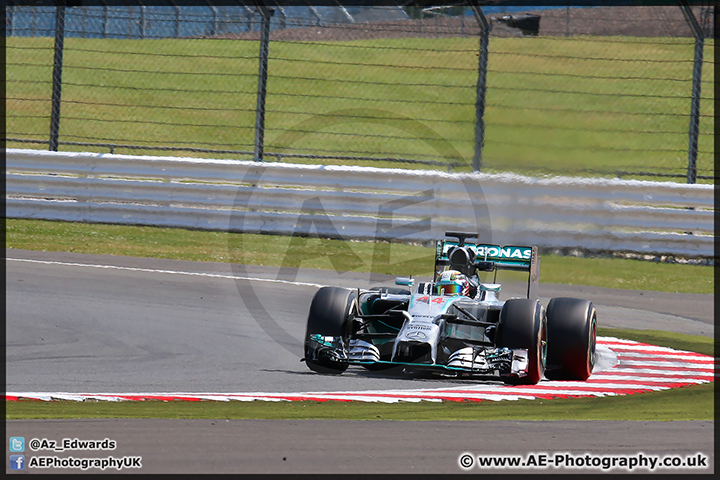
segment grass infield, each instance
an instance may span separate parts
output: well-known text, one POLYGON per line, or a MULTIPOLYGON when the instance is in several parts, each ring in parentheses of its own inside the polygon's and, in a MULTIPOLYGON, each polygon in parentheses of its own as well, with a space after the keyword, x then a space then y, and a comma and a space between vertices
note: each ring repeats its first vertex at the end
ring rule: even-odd
MULTIPOLYGON (((415 276, 432 275, 434 249, 422 246, 396 243, 389 244, 390 263, 372 262, 378 243, 263 235, 149 227, 8 219, 6 223, 6 248, 175 259, 180 260, 221 262, 257 265, 301 267, 415 276)), ((652 291, 714 294, 714 268, 710 266, 660 263, 630 259, 570 257, 546 254, 541 256, 540 282, 652 291)))

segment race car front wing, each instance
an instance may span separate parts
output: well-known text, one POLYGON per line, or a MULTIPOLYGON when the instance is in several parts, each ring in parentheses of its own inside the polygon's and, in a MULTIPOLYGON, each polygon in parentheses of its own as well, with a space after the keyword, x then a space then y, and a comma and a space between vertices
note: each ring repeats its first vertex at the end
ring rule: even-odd
POLYGON ((342 337, 333 337, 316 334, 310 336, 310 347, 309 354, 310 360, 324 360, 352 365, 405 366, 414 369, 433 370, 476 375, 486 375, 494 373, 523 377, 527 375, 529 360, 527 349, 512 349, 505 347, 468 346, 451 353, 446 363, 421 363, 390 361, 381 360, 379 349, 373 344, 360 339, 351 339, 346 343, 342 337))

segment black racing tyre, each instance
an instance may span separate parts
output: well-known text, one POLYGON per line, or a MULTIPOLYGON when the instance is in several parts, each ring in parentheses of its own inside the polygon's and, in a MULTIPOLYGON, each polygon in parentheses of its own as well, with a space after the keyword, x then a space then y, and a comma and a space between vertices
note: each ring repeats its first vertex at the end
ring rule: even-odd
POLYGON ((548 330, 548 369, 545 374, 547 378, 557 380, 586 380, 591 374, 595 362, 596 344, 597 314, 592 302, 576 298, 558 297, 550 300, 547 308, 548 330))
POLYGON ((323 359, 311 360, 312 355, 309 340, 311 334, 320 334, 324 336, 342 337, 346 341, 349 336, 352 320, 358 313, 358 305, 355 291, 337 287, 322 287, 315 295, 312 301, 308 317, 304 346, 305 350, 305 362, 310 369, 316 372, 326 374, 339 374, 344 372, 349 364, 323 359))
POLYGON ((527 349, 529 357, 528 366, 528 375, 524 377, 505 375, 500 376, 505 383, 519 385, 530 385, 537 384, 543 376, 545 369, 547 349, 547 322, 544 308, 537 299, 511 299, 506 301, 500 313, 500 317, 496 335, 496 346, 510 348, 527 349))

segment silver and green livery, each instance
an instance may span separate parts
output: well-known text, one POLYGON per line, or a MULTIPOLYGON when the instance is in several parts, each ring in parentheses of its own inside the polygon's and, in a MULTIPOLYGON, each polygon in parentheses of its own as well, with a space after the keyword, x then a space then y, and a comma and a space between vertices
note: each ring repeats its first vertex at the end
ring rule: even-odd
POLYGON ((411 278, 396 278, 397 287, 380 287, 369 289, 321 288, 313 299, 308 317, 305 341, 305 362, 312 371, 329 374, 341 374, 351 365, 359 365, 371 370, 397 369, 410 374, 434 372, 442 375, 494 377, 511 384, 536 384, 543 378, 585 380, 591 375, 595 357, 596 311, 590 301, 572 298, 554 298, 544 307, 538 299, 539 261, 537 247, 493 245, 466 241, 476 235, 457 232, 446 232, 447 239, 436 242, 435 273, 432 282, 417 282, 411 278), (497 283, 497 270, 516 270, 528 273, 526 298, 500 299, 501 285, 497 283), (471 287, 466 295, 440 295, 437 286, 441 274, 448 270, 462 272, 471 287), (494 274, 492 282, 479 282, 479 271, 494 274))

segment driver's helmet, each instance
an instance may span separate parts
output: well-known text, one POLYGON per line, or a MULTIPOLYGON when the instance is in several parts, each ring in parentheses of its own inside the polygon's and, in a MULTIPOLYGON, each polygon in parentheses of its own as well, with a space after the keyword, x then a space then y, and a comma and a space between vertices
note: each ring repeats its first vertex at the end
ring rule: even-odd
POLYGON ((468 296, 470 291, 470 285, 468 279, 464 274, 456 270, 449 270, 442 272, 440 279, 436 284, 436 295, 461 295, 468 296))

